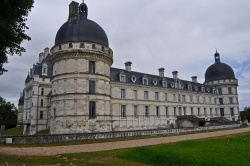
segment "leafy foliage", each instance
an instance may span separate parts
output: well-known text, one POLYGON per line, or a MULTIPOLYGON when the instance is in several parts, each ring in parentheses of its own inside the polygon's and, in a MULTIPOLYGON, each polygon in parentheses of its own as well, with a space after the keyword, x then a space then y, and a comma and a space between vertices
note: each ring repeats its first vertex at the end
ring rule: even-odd
POLYGON ((21 43, 25 40, 32 40, 29 36, 25 34, 25 30, 29 28, 26 25, 25 21, 27 21, 27 17, 29 12, 33 6, 34 0, 1 0, 0 3, 0 57, 0 73, 2 72, 6 72, 7 70, 3 68, 3 63, 8 63, 8 59, 7 55, 11 55, 11 56, 15 54, 20 55, 27 50, 24 49, 26 48, 21 47, 21 43))
POLYGON ((6 100, 4 98, 0 97, 0 125, 5 125, 7 129, 11 127, 15 127, 17 123, 17 121, 18 115, 17 117, 18 112, 15 106, 13 106, 15 105, 9 102, 6 102, 6 100))
POLYGON ((245 110, 240 112, 241 120, 244 121, 246 117, 246 119, 250 122, 250 107, 246 107, 243 109, 245 110))

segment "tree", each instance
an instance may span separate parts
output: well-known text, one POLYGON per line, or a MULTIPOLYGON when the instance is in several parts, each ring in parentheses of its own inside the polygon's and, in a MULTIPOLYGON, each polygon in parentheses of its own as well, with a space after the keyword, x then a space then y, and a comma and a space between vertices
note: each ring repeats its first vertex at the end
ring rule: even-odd
POLYGON ((246 107, 243 109, 245 110, 240 112, 241 120, 244 121, 246 117, 246 119, 250 122, 250 107, 246 107))
POLYGON ((6 102, 6 100, 4 98, 0 97, 0 126, 3 125, 7 126, 6 127, 6 129, 13 127, 15 127, 17 124, 18 112, 15 106, 13 106, 15 105, 9 102, 6 102))
POLYGON ((6 63, 8 63, 8 55, 14 56, 12 55, 16 54, 20 56, 23 54, 22 53, 26 51, 25 48, 21 47, 21 43, 25 40, 32 40, 29 36, 25 34, 25 30, 28 29, 25 22, 27 19, 28 14, 33 6, 34 0, 0 0, 0 74, 7 71, 3 66, 6 63))

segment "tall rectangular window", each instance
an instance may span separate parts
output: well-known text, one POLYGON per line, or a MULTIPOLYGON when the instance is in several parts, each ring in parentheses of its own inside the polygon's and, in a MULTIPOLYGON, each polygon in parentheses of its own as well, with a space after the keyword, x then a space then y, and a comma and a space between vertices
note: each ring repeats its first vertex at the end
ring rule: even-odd
POLYGON ((224 108, 220 108, 220 115, 223 116, 224 116, 224 108))
POLYGON ((133 92, 134 100, 137 100, 137 90, 134 90, 133 92))
POLYGON ((169 94, 165 93, 165 101, 168 101, 168 95, 169 94))
POLYGON ((176 116, 176 107, 174 107, 174 116, 176 116))
POLYGON ((219 104, 223 104, 223 98, 219 98, 219 104))
POLYGON ((159 118, 160 116, 159 110, 159 106, 156 106, 156 117, 159 118))
POLYGON ((166 117, 168 117, 169 116, 168 107, 165 108, 166 113, 166 117))
POLYGON ((231 117, 232 116, 234 116, 234 108, 230 108, 231 117))
POLYGON ((149 107, 147 106, 145 106, 145 117, 149 118, 149 107))
POLYGON ((125 105, 121 105, 121 118, 126 118, 126 106, 125 105))
POLYGON ((211 107, 210 110, 210 115, 213 116, 212 109, 211 107))
POLYGON ((126 95, 125 97, 125 89, 121 89, 121 99, 125 99, 126 95))
POLYGON ((230 87, 228 87, 228 94, 232 94, 232 88, 230 87))
POLYGON ((179 116, 182 116, 182 109, 183 108, 179 107, 179 116))
POLYGON ((190 103, 193 103, 193 97, 194 96, 190 95, 190 103))
POLYGON ((233 98, 231 97, 229 97, 229 104, 233 104, 233 98))
POLYGON ((206 117, 207 115, 207 110, 208 109, 204 108, 204 113, 206 117))
POLYGON ((157 92, 155 92, 155 100, 158 101, 159 99, 159 93, 157 92))
POLYGON ((40 111, 40 119, 43 119, 43 111, 40 111))
POLYGON ((216 99, 215 97, 214 100, 214 104, 217 104, 216 99))
POLYGON ((193 110, 193 108, 191 108, 191 115, 194 115, 193 110))
POLYGON ((95 61, 89 61, 89 73, 91 74, 95 74, 95 61))
POLYGON ((222 95, 222 88, 218 88, 218 94, 221 95, 222 95))
POLYGON ((173 99, 174 103, 176 100, 176 96, 177 95, 173 94, 173 99))
POLYGON ((89 119, 95 119, 96 117, 96 103, 94 101, 90 101, 89 104, 89 119))
POLYGON ((200 108, 198 108, 198 116, 200 116, 200 108))
POLYGON ((138 118, 138 110, 137 106, 134 106, 134 118, 138 118))
POLYGON ((203 97, 203 103, 206 104, 206 97, 203 97))
POLYGON ((199 96, 196 96, 197 103, 200 103, 199 98, 199 96))
POLYGON ((44 95, 44 88, 41 88, 41 95, 44 95))
POLYGON ((89 80, 89 93, 95 93, 95 81, 89 80))
POLYGON ((148 91, 144 91, 144 100, 148 100, 148 91))
POLYGON ((184 95, 182 95, 182 102, 184 102, 185 104, 186 100, 186 96, 184 95))
POLYGON ((186 109, 187 108, 183 107, 183 115, 186 115, 186 109))
POLYGON ((178 102, 181 102, 181 96, 182 95, 178 94, 178 102))
POLYGON ((41 103, 40 104, 42 108, 44 106, 43 99, 41 99, 41 103))

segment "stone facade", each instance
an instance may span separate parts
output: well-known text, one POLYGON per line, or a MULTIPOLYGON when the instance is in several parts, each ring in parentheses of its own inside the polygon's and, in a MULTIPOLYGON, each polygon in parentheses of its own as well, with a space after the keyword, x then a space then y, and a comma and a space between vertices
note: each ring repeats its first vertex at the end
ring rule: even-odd
MULTIPOLYGON (((234 73, 229 76, 225 75, 218 77, 214 80, 210 78, 203 83, 198 83, 195 76, 189 81, 178 78, 178 72, 173 70, 173 77, 165 77, 164 68, 159 68, 159 75, 154 75, 132 71, 131 62, 125 62, 125 69, 120 69, 112 68, 113 58, 113 52, 108 44, 108 40, 104 31, 95 23, 87 19, 88 9, 86 4, 82 3, 77 11, 78 2, 70 3, 70 9, 69 19, 58 31, 54 45, 49 52, 47 47, 43 53, 39 54, 39 62, 31 69, 25 82, 24 107, 23 119, 24 129, 24 134, 32 135, 41 130, 49 129, 51 134, 82 133, 120 131, 194 127, 233 123, 239 122, 239 107, 237 90, 238 84, 238 80, 234 77, 234 73), (96 29, 94 33, 89 29, 96 29), (88 32, 85 36, 81 34, 88 32)), ((219 63, 219 55, 217 52, 215 61, 219 63)))

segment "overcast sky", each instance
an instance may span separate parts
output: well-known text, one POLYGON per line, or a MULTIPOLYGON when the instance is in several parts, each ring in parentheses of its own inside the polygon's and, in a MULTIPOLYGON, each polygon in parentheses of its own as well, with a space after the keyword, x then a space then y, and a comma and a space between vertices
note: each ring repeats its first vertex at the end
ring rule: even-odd
MULTIPOLYGON (((250 106, 250 12, 250 1, 244 0, 147 0, 84 0, 89 9, 88 18, 98 23, 105 31, 108 37, 110 46, 114 52, 114 62, 112 66, 118 68, 124 68, 124 62, 128 61, 132 61, 132 70, 135 71, 158 75, 158 68, 165 67, 165 76, 172 77, 172 71, 178 70, 180 79, 191 80, 191 76, 197 76, 200 83, 204 83, 204 75, 207 68, 214 63, 214 56, 216 47, 221 56, 221 61, 228 64, 234 69, 236 76, 239 81, 239 96, 240 110, 247 106, 250 106)), ((68 6, 71 0, 36 0, 34 7, 29 15, 27 24, 30 29, 26 33, 33 39, 22 44, 28 51, 21 56, 9 57, 9 63, 4 67, 10 71, 0 77, 0 95, 17 106, 19 96, 24 87, 24 82, 28 72, 32 65, 37 62, 39 53, 43 51, 45 47, 51 48, 54 44, 55 36, 57 31, 63 23, 67 21, 68 15, 68 6)), ((77 2, 81 3, 83 1, 79 0, 77 2)))

